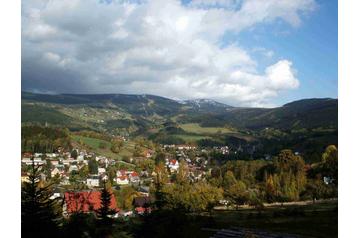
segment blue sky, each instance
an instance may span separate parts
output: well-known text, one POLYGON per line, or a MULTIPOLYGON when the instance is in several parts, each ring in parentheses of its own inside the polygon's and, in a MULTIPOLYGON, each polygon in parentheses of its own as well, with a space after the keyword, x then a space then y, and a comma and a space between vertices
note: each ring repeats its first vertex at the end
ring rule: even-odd
POLYGON ((281 105, 291 101, 304 98, 329 97, 337 98, 338 85, 337 64, 337 1, 331 0, 194 0, 189 1, 169 0, 133 1, 67 0, 45 3, 34 0, 29 0, 22 3, 22 90, 46 93, 119 93, 152 94, 177 99, 209 98, 232 105, 269 107, 281 105))
POLYGON ((282 93, 280 97, 274 99, 273 103, 279 105, 292 101, 304 98, 326 97, 337 98, 338 94, 338 12, 337 1, 333 0, 320 0, 315 11, 304 16, 302 24, 297 27, 291 27, 287 23, 280 21, 274 25, 268 24, 257 26, 234 35, 230 35, 223 39, 224 43, 231 42, 236 42, 248 49, 258 47, 262 47, 266 49, 270 49, 274 52, 274 56, 269 60, 259 56, 257 59, 260 63, 259 70, 263 70, 268 65, 281 58, 288 58, 294 63, 294 67, 297 71, 297 76, 300 81, 300 85, 298 89, 282 93))

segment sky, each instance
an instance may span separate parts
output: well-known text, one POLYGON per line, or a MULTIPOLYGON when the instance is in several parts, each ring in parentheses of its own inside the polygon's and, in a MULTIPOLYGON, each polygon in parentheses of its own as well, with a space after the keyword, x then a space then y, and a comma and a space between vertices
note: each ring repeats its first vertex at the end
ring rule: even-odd
POLYGON ((305 98, 337 97, 338 91, 337 0, 192 0, 154 0, 150 1, 138 0, 134 1, 124 0, 22 0, 22 72, 22 90, 38 93, 105 93, 152 94, 179 100, 200 98, 211 99, 234 106, 270 107, 282 105, 288 102, 305 98))

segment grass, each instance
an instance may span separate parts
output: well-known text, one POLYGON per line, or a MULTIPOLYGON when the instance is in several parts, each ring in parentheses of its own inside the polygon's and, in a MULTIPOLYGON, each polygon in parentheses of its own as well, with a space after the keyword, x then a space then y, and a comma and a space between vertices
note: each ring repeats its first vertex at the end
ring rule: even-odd
POLYGON ((180 124, 179 126, 184 130, 190 133, 205 134, 215 134, 224 133, 222 134, 229 133, 233 133, 234 131, 224 127, 202 127, 197 123, 187 123, 185 124, 180 124))
POLYGON ((199 135, 185 135, 175 134, 177 135, 172 135, 174 136, 182 139, 186 142, 193 142, 203 139, 211 139, 211 137, 199 135))
POLYGON ((88 137, 76 135, 72 135, 72 139, 79 143, 81 141, 88 147, 95 152, 101 155, 107 156, 107 157, 115 159, 121 159, 125 156, 131 157, 133 154, 134 147, 134 143, 130 141, 128 141, 124 142, 118 154, 111 151, 111 143, 108 141, 95 138, 88 137), (105 148, 101 148, 101 144, 105 145, 105 148))

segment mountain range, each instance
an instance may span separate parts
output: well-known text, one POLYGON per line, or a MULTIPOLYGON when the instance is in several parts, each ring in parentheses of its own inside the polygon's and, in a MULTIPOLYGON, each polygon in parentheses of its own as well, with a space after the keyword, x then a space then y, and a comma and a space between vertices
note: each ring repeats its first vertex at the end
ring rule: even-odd
POLYGON ((180 143, 193 142, 198 143, 211 142, 225 144, 230 143, 237 146, 242 146, 242 143, 254 143, 260 145, 267 151, 267 146, 273 144, 276 149, 286 146, 302 150, 313 149, 319 146, 321 151, 326 144, 338 144, 338 100, 329 98, 305 99, 288 103, 280 107, 270 108, 243 108, 230 106, 208 99, 184 100, 179 101, 153 95, 101 94, 63 94, 53 95, 22 92, 22 124, 33 124, 63 126, 73 130, 93 130, 113 134, 119 134, 127 136, 145 136, 161 143, 180 143))

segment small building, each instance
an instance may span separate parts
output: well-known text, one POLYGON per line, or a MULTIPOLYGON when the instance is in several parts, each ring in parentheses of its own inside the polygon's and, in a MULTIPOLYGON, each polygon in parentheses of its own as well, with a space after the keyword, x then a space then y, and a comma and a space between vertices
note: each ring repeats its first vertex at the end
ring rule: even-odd
POLYGON ((179 168, 179 164, 177 160, 173 159, 170 160, 169 159, 167 163, 166 163, 171 172, 174 172, 178 170, 179 168))
POLYGON ((150 213, 151 212, 151 208, 150 207, 152 203, 150 197, 144 196, 142 197, 138 197, 134 198, 133 203, 134 208, 135 206, 135 212, 138 214, 150 213))
POLYGON ((86 185, 90 187, 99 187, 100 183, 100 180, 98 176, 90 176, 90 177, 86 179, 86 185))
POLYGON ((129 180, 127 175, 122 175, 120 176, 119 176, 113 180, 119 185, 127 185, 129 184, 129 180))
POLYGON ((139 183, 140 181, 140 179, 138 173, 134 171, 135 172, 131 172, 129 175, 129 179, 131 183, 139 183))
POLYGON ((104 168, 100 168, 99 166, 98 171, 98 175, 100 175, 106 173, 106 169, 104 168))
POLYGON ((71 173, 73 171, 78 171, 78 166, 76 165, 71 165, 69 168, 69 173, 71 173))

